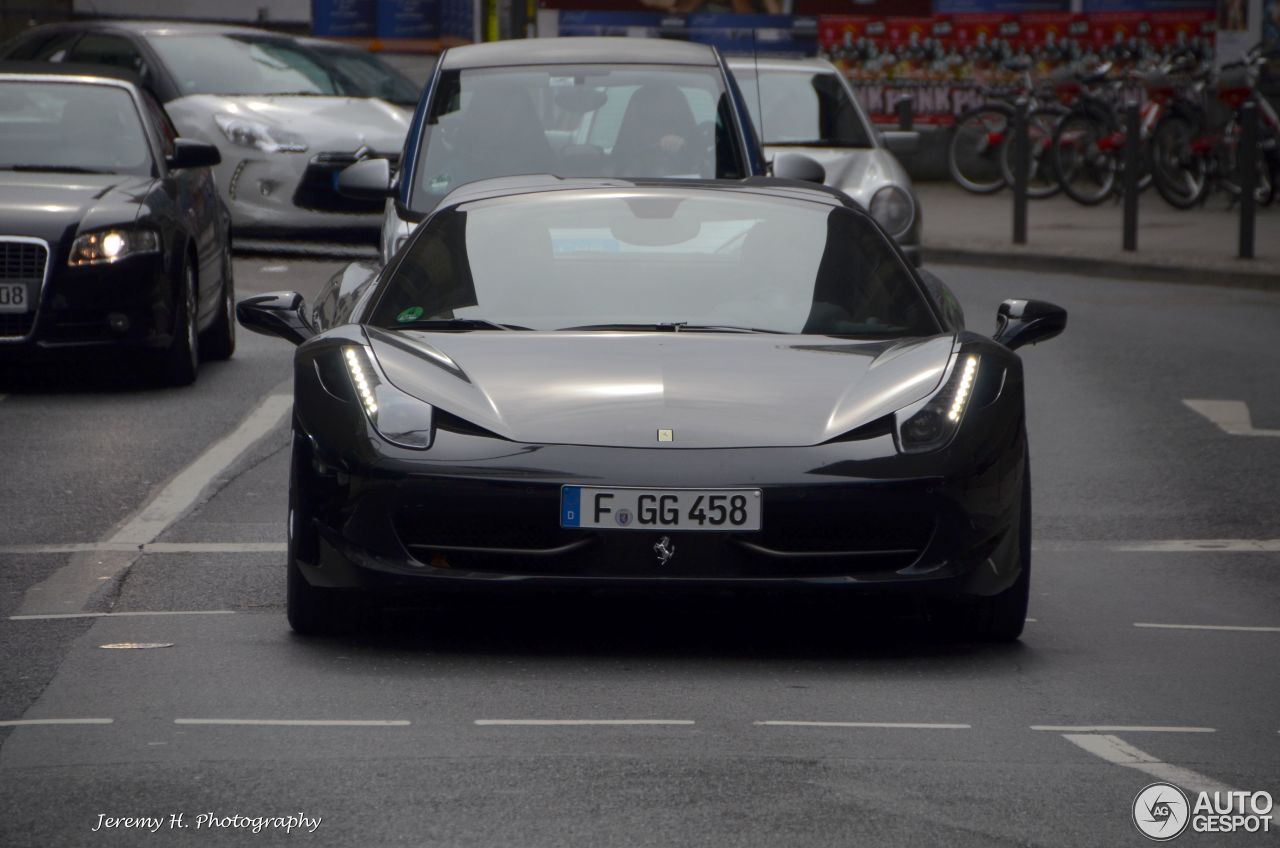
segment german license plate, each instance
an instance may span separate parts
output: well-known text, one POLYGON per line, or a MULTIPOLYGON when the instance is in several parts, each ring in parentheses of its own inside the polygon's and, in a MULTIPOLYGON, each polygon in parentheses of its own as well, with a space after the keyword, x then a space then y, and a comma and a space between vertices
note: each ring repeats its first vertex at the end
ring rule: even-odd
POLYGON ((567 528, 601 528, 634 530, 755 531, 760 529, 762 513, 761 493, 759 489, 654 489, 563 486, 562 491, 561 526, 567 528))
POLYGON ((31 311, 34 307, 30 300, 27 283, 0 282, 0 313, 23 313, 31 311))

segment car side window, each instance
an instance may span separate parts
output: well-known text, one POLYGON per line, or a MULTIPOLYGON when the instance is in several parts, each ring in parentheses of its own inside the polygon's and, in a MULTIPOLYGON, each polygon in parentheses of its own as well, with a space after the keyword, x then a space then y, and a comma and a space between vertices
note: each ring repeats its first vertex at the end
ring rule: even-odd
POLYGON ((82 63, 102 65, 119 68, 145 76, 147 71, 145 62, 139 49, 128 39, 120 36, 98 33, 88 33, 76 44, 67 61, 82 63))
POLYGON ((9 59, 54 62, 66 61, 67 55, 71 47, 80 36, 79 32, 58 33, 50 37, 29 39, 12 50, 5 58, 9 59))

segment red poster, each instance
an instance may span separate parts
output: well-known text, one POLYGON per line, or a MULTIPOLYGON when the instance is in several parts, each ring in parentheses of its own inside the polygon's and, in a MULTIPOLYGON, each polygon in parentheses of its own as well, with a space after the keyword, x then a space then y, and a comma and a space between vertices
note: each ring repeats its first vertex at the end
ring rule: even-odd
POLYGON ((1090 39, 1095 46, 1103 48, 1133 39, 1146 37, 1150 28, 1148 21, 1149 12, 1102 12, 1089 14, 1090 32, 1090 39))
POLYGON ((833 15, 818 17, 818 34, 820 46, 823 52, 829 53, 837 48, 851 49, 858 40, 866 34, 867 24, 873 19, 866 16, 833 15))
POLYGON ((951 15, 952 37, 958 46, 980 46, 988 44, 997 39, 1006 40, 1015 40, 1019 37, 1020 27, 1017 16, 1005 14, 965 14, 951 15))
POLYGON ((1028 13, 1019 15, 1021 30, 1020 35, 1023 43, 1030 47, 1039 47, 1056 45, 1069 38, 1078 38, 1088 34, 1087 20, 1083 14, 1055 13, 1028 13))
POLYGON ((1216 15, 1212 10, 1195 12, 1154 12, 1148 14, 1151 31, 1150 36, 1153 43, 1161 46, 1187 44, 1197 37, 1212 38, 1216 29, 1216 15))

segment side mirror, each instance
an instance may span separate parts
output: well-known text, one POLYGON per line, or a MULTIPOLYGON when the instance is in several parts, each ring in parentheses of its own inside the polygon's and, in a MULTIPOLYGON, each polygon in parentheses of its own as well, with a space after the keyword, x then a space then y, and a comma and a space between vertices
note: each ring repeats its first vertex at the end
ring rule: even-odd
POLYGON ((166 163, 169 169, 174 170, 217 166, 221 161, 221 156, 217 147, 211 144, 192 139, 178 138, 174 141, 175 147, 174 153, 166 157, 166 163))
POLYGON ((920 135, 918 131, 910 130, 886 130, 880 132, 886 148, 896 155, 908 155, 917 152, 920 140, 920 135))
POLYGON ((340 194, 353 199, 374 200, 392 196, 390 164, 387 159, 364 159, 345 168, 338 174, 337 189, 340 194))
POLYGON ((1062 332, 1067 322, 1067 312, 1062 308, 1044 301, 1030 300, 1005 300, 998 309, 997 327, 994 339, 1012 350, 1028 344, 1035 344, 1053 338, 1062 332))
POLYGON ((246 298, 237 304, 236 313, 239 323, 248 330, 266 335, 277 336, 297 345, 301 344, 316 335, 316 331, 305 314, 305 301, 301 294, 294 292, 274 292, 246 298))
POLYGON ((773 176, 778 178, 798 180, 822 184, 825 179, 825 169, 820 163, 808 156, 796 153, 782 153, 777 156, 773 163, 773 176))

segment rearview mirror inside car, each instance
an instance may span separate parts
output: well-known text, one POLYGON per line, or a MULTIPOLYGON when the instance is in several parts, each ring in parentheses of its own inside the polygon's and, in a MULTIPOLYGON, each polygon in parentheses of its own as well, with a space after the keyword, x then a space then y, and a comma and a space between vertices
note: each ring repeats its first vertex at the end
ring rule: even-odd
POLYGON ((820 163, 808 156, 797 153, 782 153, 775 158, 772 165, 773 177, 821 183, 825 180, 825 169, 820 163))
POLYGON ((1045 301, 1012 299, 1003 301, 998 310, 997 327, 994 339, 1012 350, 1028 344, 1034 344, 1053 338, 1062 332, 1067 322, 1067 313, 1065 309, 1045 301))
POLYGON ((217 166, 221 161, 221 156, 217 147, 211 144, 192 139, 176 138, 174 142, 174 152, 165 158, 168 168, 172 170, 217 166))
POLYGON ((387 159, 363 159, 343 169, 338 175, 337 188, 339 193, 352 199, 378 199, 388 197, 392 195, 390 165, 387 159))
POLYGON ((237 319, 242 326, 251 331, 284 339, 296 345, 301 344, 316 335, 316 331, 306 316, 304 298, 298 292, 274 292, 246 298, 236 305, 237 319))

